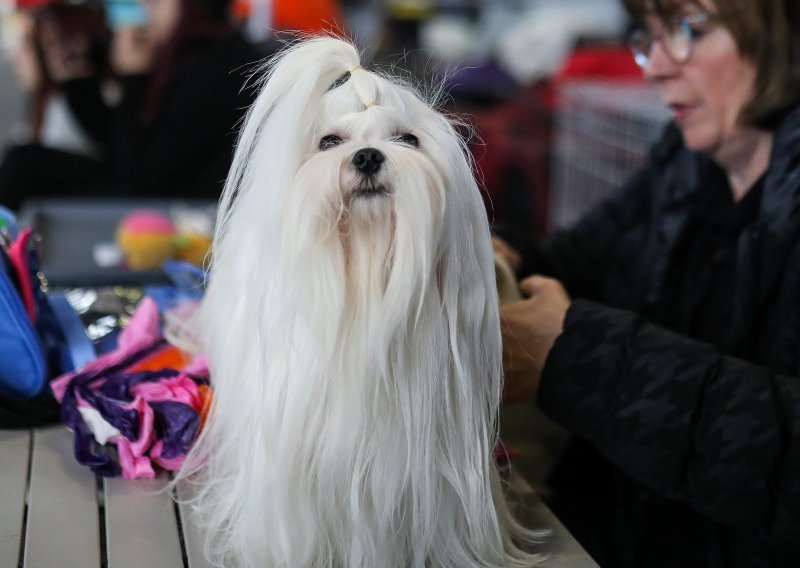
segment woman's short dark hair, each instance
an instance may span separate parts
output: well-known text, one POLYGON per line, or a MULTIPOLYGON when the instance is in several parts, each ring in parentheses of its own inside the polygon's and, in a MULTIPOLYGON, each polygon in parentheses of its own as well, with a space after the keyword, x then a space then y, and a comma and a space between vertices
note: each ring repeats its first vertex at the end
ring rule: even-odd
MULTIPOLYGON (((757 69, 753 99, 743 108, 740 120, 745 124, 771 129, 785 112, 800 102, 800 2, 796 0, 711 0, 718 14, 722 15, 721 24, 731 32, 741 55, 751 60, 757 69)), ((701 12, 708 9, 698 0, 624 0, 627 10, 635 22, 642 22, 647 14, 666 19, 679 14, 688 5, 696 6, 701 12)))

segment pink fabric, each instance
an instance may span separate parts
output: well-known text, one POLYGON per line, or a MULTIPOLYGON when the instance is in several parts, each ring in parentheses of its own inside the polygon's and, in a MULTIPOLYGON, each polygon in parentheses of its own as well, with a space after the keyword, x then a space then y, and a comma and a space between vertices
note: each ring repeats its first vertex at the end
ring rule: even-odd
POLYGON ((60 376, 49 383, 57 401, 61 402, 65 392, 71 380, 78 374, 90 372, 101 371, 120 363, 137 351, 161 339, 161 332, 159 314, 157 304, 150 297, 145 297, 139 304, 135 312, 127 325, 119 335, 117 349, 97 358, 81 368, 69 373, 60 376))
POLYGON ((155 478, 155 472, 149 458, 141 455, 136 455, 132 448, 132 444, 125 438, 121 436, 116 437, 111 440, 117 447, 120 465, 124 479, 151 479, 155 478))
POLYGON ((127 353, 131 353, 139 349, 147 344, 158 340, 162 337, 161 332, 160 317, 157 304, 151 297, 145 297, 138 305, 135 312, 128 323, 122 331, 118 339, 118 347, 115 351, 127 351, 127 353))
POLYGON ((80 407, 91 407, 91 405, 82 397, 80 393, 76 392, 76 397, 75 395, 77 406, 80 407))
MULTIPOLYGON (((75 393, 72 402, 78 409, 76 421, 82 420, 94 435, 93 443, 98 440, 98 432, 103 445, 114 445, 117 449, 117 461, 124 479, 154 478, 155 474, 154 464, 171 471, 177 471, 185 459, 183 454, 168 459, 162 456, 164 443, 159 437, 163 423, 156 428, 154 411, 150 404, 158 402, 177 402, 185 405, 197 413, 199 424, 204 404, 199 383, 207 385, 208 371, 205 357, 196 357, 183 372, 165 368, 166 373, 151 375, 142 382, 137 382, 135 375, 125 375, 141 361, 134 361, 134 354, 163 341, 157 304, 150 298, 145 298, 140 303, 130 321, 119 337, 117 349, 91 362, 78 371, 62 375, 50 383, 57 400, 62 403, 67 392, 75 393), (104 401, 126 411, 135 410, 138 418, 138 428, 127 435, 137 436, 134 440, 127 438, 109 424, 80 392, 98 392, 105 383, 112 367, 115 373, 122 373, 117 378, 126 388, 120 400, 108 398, 104 401), (84 375, 71 392, 71 381, 79 375, 84 375), (131 359, 129 367, 121 368, 120 364, 131 359)), ((105 463, 101 467, 91 463, 84 463, 90 467, 96 467, 101 475, 114 475, 118 472, 105 463)), ((192 440, 180 440, 178 451, 185 452, 192 440)), ((92 454, 92 449, 87 447, 85 451, 92 454)))
POLYGON ((188 375, 208 376, 208 363, 206 355, 196 355, 189 364, 182 369, 183 372, 188 375))
POLYGON ((137 384, 131 388, 131 393, 149 402, 173 401, 185 404, 193 408, 199 412, 201 409, 201 401, 197 385, 194 381, 185 375, 182 374, 172 378, 163 379, 157 382, 150 382, 137 384))
POLYGON ((139 437, 132 441, 122 436, 116 437, 111 440, 117 447, 122 474, 125 479, 138 479, 142 478, 153 479, 155 475, 150 458, 144 455, 156 439, 153 429, 153 421, 154 417, 152 409, 142 397, 137 396, 127 407, 133 408, 137 411, 140 426, 139 437))
POLYGON ((152 447, 150 451, 150 456, 153 462, 168 471, 178 471, 185 460, 185 454, 174 458, 163 458, 161 454, 163 447, 163 440, 158 440, 152 447))
POLYGON ((158 313, 158 306, 153 299, 146 297, 139 304, 127 325, 120 333, 116 349, 91 361, 79 369, 62 375, 50 381, 50 386, 57 401, 61 402, 70 382, 76 375, 89 372, 102 371, 120 363, 138 351, 157 341, 161 341, 161 325, 158 313))
POLYGON ((29 249, 29 243, 32 233, 32 228, 28 227, 20 232, 18 236, 8 249, 8 256, 20 282, 20 293, 28 316, 32 322, 36 322, 37 318, 37 307, 33 292, 33 285, 28 255, 29 249))
POLYGON ((143 456, 155 440, 155 435, 153 429, 154 414, 152 409, 144 398, 137 396, 131 404, 127 405, 127 408, 132 408, 136 410, 139 418, 139 437, 135 440, 131 442, 131 451, 137 456, 143 456))

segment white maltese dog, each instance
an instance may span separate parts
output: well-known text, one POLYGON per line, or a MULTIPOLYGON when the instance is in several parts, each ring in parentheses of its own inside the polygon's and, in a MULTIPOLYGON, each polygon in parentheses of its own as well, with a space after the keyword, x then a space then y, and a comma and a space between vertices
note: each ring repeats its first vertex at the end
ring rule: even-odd
POLYGON ((195 510, 208 533, 207 551, 216 563, 227 566, 302 568, 528 567, 539 558, 525 550, 534 536, 510 516, 493 460, 501 387, 501 343, 492 249, 487 218, 463 143, 450 122, 402 84, 362 69, 357 50, 344 40, 319 38, 298 43, 273 61, 260 95, 247 116, 221 202, 213 251, 211 280, 201 312, 215 398, 206 426, 181 476, 200 473, 195 510))

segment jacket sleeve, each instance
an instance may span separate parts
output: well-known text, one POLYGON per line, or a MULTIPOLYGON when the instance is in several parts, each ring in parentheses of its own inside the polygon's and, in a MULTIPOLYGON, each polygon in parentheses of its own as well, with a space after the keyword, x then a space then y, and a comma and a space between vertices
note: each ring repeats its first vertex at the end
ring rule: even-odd
POLYGON ((133 185, 131 181, 140 169, 139 156, 144 143, 144 130, 141 124, 141 117, 148 84, 148 77, 142 74, 122 76, 118 78, 119 91, 119 100, 109 111, 106 136, 110 164, 116 176, 121 182, 133 185))
POLYGON ((74 116, 87 135, 105 151, 108 143, 108 107, 103 99, 101 89, 101 80, 96 77, 69 80, 61 86, 62 92, 65 97, 74 116))
POLYGON ((772 374, 766 369, 738 359, 721 355, 715 348, 644 322, 635 314, 576 299, 567 313, 564 330, 548 356, 539 390, 539 402, 548 415, 563 426, 594 444, 608 459, 630 475, 666 497, 679 501, 722 524, 762 534, 765 539, 778 543, 800 538, 800 378, 772 374))

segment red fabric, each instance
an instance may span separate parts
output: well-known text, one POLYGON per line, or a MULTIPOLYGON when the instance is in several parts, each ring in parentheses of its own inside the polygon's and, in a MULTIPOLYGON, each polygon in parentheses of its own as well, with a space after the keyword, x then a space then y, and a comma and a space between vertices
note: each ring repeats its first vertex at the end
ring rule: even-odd
POLYGON ((603 46, 584 47, 576 48, 556 75, 554 79, 557 83, 577 78, 584 79, 594 78, 612 80, 616 81, 620 80, 643 81, 642 71, 636 63, 630 50, 627 46, 619 45, 601 45, 603 46))
POLYGON ((494 456, 495 462, 500 466, 507 465, 522 454, 519 451, 505 444, 499 440, 494 450, 494 456))
POLYGON ((250 0, 232 0, 231 5, 231 14, 237 22, 245 22, 252 12, 252 4, 250 0))
POLYGON ((606 80, 615 82, 644 81, 641 71, 627 47, 619 44, 576 48, 562 68, 552 79, 525 87, 509 100, 487 110, 471 111, 480 142, 472 144, 471 149, 486 189, 486 203, 490 218, 498 233, 518 249, 525 250, 531 241, 545 235, 548 229, 552 120, 558 104, 556 95, 562 83, 578 80, 606 80))
POLYGON ((17 8, 30 10, 49 4, 55 3, 58 0, 16 0, 15 4, 17 8))
POLYGON ((8 255, 16 273, 20 286, 20 293, 27 313, 32 322, 35 323, 37 319, 37 310, 36 301, 34 297, 33 288, 34 284, 32 280, 29 259, 30 243, 32 235, 32 229, 29 227, 20 232, 18 236, 10 246, 8 251, 8 255))
POLYGON ((334 0, 307 0, 300 2, 293 0, 274 0, 273 5, 273 25, 275 29, 310 33, 324 31, 342 31, 343 20, 338 2, 334 0))
POLYGON ((490 220, 497 232, 517 248, 524 248, 530 240, 545 235, 547 228, 548 193, 553 90, 550 82, 540 82, 521 90, 510 100, 488 110, 473 112, 473 122, 480 137, 470 146, 486 192, 485 198, 490 220))

